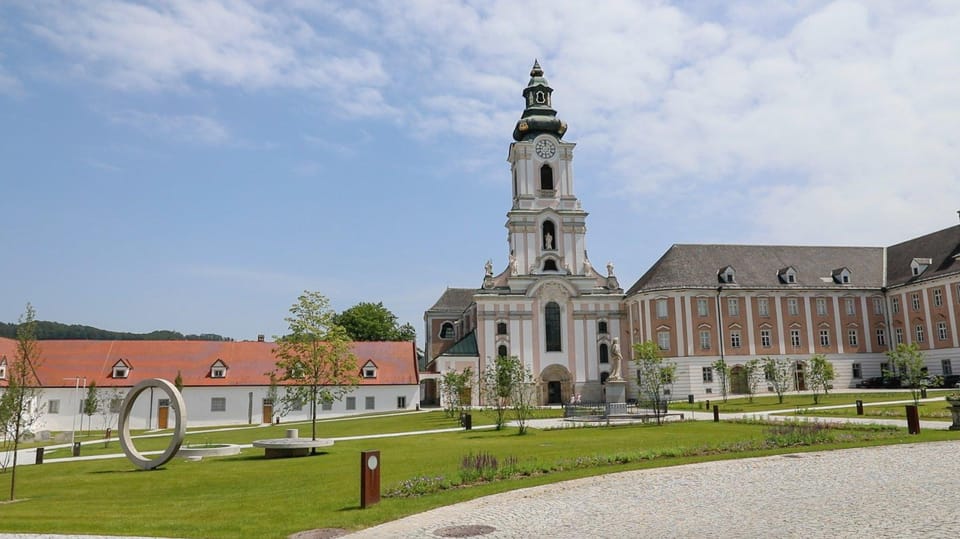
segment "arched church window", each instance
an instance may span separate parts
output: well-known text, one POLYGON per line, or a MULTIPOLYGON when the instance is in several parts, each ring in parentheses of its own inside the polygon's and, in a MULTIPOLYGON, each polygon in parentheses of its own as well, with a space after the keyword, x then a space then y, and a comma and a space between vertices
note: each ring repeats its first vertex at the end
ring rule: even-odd
POLYGON ((600 344, 599 349, 599 363, 604 364, 609 363, 609 356, 608 345, 604 343, 605 344, 600 344))
POLYGON ((560 306, 555 302, 548 302, 544 308, 544 320, 546 344, 546 351, 551 352, 562 351, 561 334, 561 319, 560 306))
POLYGON ((497 335, 507 335, 507 323, 505 322, 498 322, 497 325, 497 335))
POLYGON ((450 339, 454 338, 454 325, 450 322, 444 322, 441 326, 440 333, 439 335, 441 339, 450 339))
POLYGON ((498 350, 498 357, 507 357, 508 355, 508 350, 506 345, 499 345, 498 350))
POLYGON ((608 333, 608 329, 607 322, 605 321, 599 321, 598 324, 598 333, 601 334, 606 334, 608 333))
POLYGON ((551 166, 547 164, 543 164, 540 170, 540 186, 541 190, 554 190, 554 186, 553 171, 551 166))
POLYGON ((558 267, 557 266, 556 261, 552 260, 553 259, 549 259, 545 261, 544 260, 543 271, 558 271, 558 267))
POLYGON ((556 250, 556 237, 555 226, 553 222, 547 219, 542 226, 542 245, 544 250, 556 250))

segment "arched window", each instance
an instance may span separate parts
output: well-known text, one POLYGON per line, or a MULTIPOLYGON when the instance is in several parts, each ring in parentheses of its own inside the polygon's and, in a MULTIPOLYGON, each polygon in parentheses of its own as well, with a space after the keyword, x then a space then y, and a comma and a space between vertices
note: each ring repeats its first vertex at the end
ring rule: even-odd
POLYGON ((547 220, 542 223, 542 244, 544 250, 556 250, 556 232, 554 222, 547 220))
POLYGON ((507 357, 508 355, 508 350, 506 345, 500 345, 498 348, 498 357, 507 357))
POLYGON ((556 261, 555 261, 551 259, 544 260, 543 271, 558 271, 558 267, 557 266, 556 261))
POLYGON ((439 338, 444 339, 450 339, 454 338, 454 325, 450 322, 444 322, 441 326, 439 338))
POLYGON ((605 321, 599 321, 598 324, 598 333, 601 334, 606 334, 608 333, 608 329, 607 322, 605 321))
POLYGON ((498 322, 497 325, 497 335, 507 335, 508 332, 507 327, 507 323, 505 322, 498 322))
POLYGON ((540 186, 541 190, 554 190, 554 183, 552 167, 547 164, 543 164, 540 170, 540 186))
POLYGON ((599 363, 604 364, 609 363, 609 358, 608 345, 604 343, 605 344, 600 344, 599 349, 599 363))
POLYGON ((561 325, 560 306, 555 302, 548 302, 544 308, 544 320, 546 344, 546 351, 551 352, 558 351, 562 351, 561 334, 561 325))
POLYGON ((545 93, 542 91, 537 91, 536 94, 536 102, 539 103, 545 103, 546 99, 545 97, 545 93))

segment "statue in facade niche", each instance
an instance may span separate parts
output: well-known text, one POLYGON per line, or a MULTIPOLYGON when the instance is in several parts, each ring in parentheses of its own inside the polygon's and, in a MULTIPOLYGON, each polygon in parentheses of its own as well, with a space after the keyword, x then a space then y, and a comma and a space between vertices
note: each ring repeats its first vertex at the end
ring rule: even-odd
POLYGON ((623 380, 621 376, 620 371, 622 360, 622 355, 618 338, 615 337, 612 342, 611 349, 611 353, 612 365, 608 380, 620 381, 623 380))
POLYGON ((516 275, 517 273, 517 261, 515 256, 514 255, 510 255, 509 262, 509 274, 512 275, 516 275))
POLYGON ((493 267, 492 260, 488 259, 485 264, 485 275, 488 276, 492 276, 493 271, 493 267))
POLYGON ((546 232, 544 236, 544 248, 548 250, 554 250, 554 245, 552 233, 546 232))

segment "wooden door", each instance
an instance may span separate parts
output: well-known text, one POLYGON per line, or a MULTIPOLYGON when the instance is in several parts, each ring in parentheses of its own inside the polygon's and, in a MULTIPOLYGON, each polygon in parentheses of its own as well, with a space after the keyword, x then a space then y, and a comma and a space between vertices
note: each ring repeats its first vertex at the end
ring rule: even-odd
POLYGON ((273 419, 273 406, 272 402, 268 402, 264 401, 262 408, 262 423, 267 424, 272 423, 273 419))
POLYGON ((169 406, 160 406, 158 409, 158 429, 164 429, 168 428, 169 406))

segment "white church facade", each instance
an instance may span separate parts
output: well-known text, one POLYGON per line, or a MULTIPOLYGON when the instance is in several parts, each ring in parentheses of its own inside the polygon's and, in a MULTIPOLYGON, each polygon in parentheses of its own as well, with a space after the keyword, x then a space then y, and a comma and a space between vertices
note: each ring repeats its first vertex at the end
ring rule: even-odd
MULTIPOLYGON (((586 253, 586 213, 575 193, 573 158, 575 144, 562 139, 567 129, 552 106, 552 90, 536 62, 523 94, 525 108, 515 128, 508 155, 513 193, 507 216, 509 264, 497 274, 489 261, 479 288, 448 288, 424 315, 427 370, 439 375, 468 368, 477 374, 499 356, 518 356, 538 381, 540 404, 560 404, 579 394, 586 401, 603 401, 607 378, 613 369, 615 340, 622 344, 622 363, 616 366, 628 382, 626 398, 636 398, 637 390, 630 366, 632 344, 647 341, 657 342, 664 356, 678 365, 676 382, 669 389, 674 398, 706 398, 721 391, 710 364, 721 357, 733 368, 732 391, 742 391, 738 372, 749 359, 771 356, 795 359, 794 387, 804 389, 804 361, 814 354, 825 354, 836 368, 835 387, 855 387, 887 370, 885 351, 899 343, 916 343, 926 354, 929 373, 951 376, 960 363, 960 226, 955 226, 888 247, 815 247, 748 245, 674 245, 626 292, 620 287, 612 262, 596 269, 586 253)), ((436 401, 436 386, 426 386, 421 391, 426 402, 436 401)), ((473 404, 483 404, 476 390, 469 396, 473 404)))

